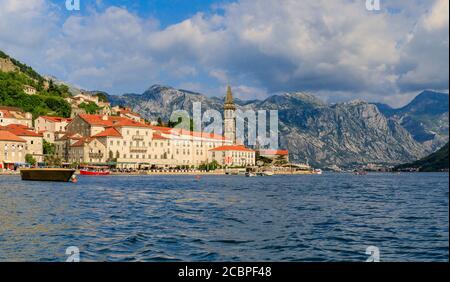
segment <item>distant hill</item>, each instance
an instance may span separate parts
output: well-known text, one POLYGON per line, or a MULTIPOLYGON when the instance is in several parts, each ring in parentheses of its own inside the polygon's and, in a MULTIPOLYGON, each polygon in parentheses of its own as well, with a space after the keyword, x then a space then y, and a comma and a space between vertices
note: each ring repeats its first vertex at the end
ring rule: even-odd
POLYGON ((417 95, 412 101, 403 107, 395 109, 385 104, 375 104, 384 115, 396 121, 409 131, 415 140, 423 144, 428 152, 433 152, 449 141, 449 94, 426 90, 417 95))
POLYGON ((449 166, 449 143, 448 143, 437 151, 426 157, 411 163, 404 164, 396 167, 395 170, 403 170, 412 168, 413 169, 417 169, 420 171, 428 172, 435 171, 440 171, 447 170, 448 172, 449 166))
POLYGON ((71 112, 71 106, 63 99, 71 96, 67 85, 54 83, 53 80, 46 79, 30 67, 13 58, 1 51, 0 52, 0 106, 10 106, 19 108, 26 112, 31 112, 35 118, 40 115, 53 115, 69 117, 71 112), (24 86, 31 86, 36 90, 36 94, 29 95, 24 92, 24 86))

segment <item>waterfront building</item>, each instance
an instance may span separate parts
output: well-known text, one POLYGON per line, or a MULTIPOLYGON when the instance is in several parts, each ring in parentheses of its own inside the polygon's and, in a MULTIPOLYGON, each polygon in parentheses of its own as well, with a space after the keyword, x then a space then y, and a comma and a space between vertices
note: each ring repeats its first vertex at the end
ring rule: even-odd
POLYGON ((13 134, 26 141, 24 153, 29 154, 38 162, 43 162, 43 135, 34 131, 34 130, 23 125, 17 124, 11 124, 4 127, 0 126, 0 130, 8 131, 13 134))
POLYGON ((36 119, 34 123, 36 132, 43 134, 43 139, 51 143, 54 143, 56 138, 57 139, 64 135, 66 131, 66 126, 73 120, 69 118, 58 117, 46 116, 41 116, 36 119))
POLYGON ((24 112, 18 108, 12 107, 0 106, 0 126, 6 126, 10 124, 20 124, 30 128, 32 127, 32 114, 27 112, 27 113, 24 112))
POLYGON ((255 166, 255 151, 246 147, 242 145, 226 145, 215 148, 209 150, 209 161, 216 161, 219 165, 224 166, 230 167, 237 166, 255 166))
POLYGON ((181 129, 155 126, 144 124, 124 117, 114 116, 88 115, 84 114, 77 117, 67 126, 67 134, 56 141, 57 153, 71 163, 114 163, 118 167, 123 168, 180 167, 196 167, 208 161, 208 150, 228 144, 232 144, 232 140, 227 140, 222 136, 215 134, 196 132, 181 129))
POLYGON ((26 141, 18 136, 6 130, 0 129, 0 169, 13 169, 16 164, 22 164, 25 162, 26 146, 26 141))

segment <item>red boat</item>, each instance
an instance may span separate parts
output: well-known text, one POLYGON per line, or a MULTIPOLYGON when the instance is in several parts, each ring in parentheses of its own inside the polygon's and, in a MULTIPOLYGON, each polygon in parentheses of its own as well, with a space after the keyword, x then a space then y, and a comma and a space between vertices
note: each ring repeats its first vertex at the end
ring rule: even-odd
POLYGON ((110 173, 110 171, 96 171, 84 170, 80 170, 80 175, 87 175, 98 176, 109 175, 110 173))
POLYGON ((85 167, 80 170, 80 175, 100 176, 110 175, 110 170, 109 172, 108 167, 85 167))

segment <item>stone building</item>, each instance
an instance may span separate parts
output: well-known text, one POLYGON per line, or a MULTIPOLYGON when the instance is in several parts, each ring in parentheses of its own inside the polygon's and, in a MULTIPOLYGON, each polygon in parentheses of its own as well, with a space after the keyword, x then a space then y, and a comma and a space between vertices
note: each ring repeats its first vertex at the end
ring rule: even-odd
POLYGON ((41 116, 36 119, 34 123, 36 132, 42 133, 45 140, 51 143, 55 143, 55 139, 59 138, 64 135, 66 131, 66 126, 73 120, 69 118, 46 116, 41 116))
POLYGON ((26 141, 24 153, 29 154, 38 162, 43 162, 43 138, 42 134, 36 132, 32 129, 20 124, 11 124, 4 127, 0 127, 0 130, 8 131, 13 134, 26 141))
POLYGON ((26 94, 31 95, 33 95, 37 93, 36 89, 33 87, 28 85, 24 85, 23 90, 26 94))
POLYGON ((0 129, 0 169, 13 169, 16 164, 21 164, 25 162, 26 146, 26 141, 14 134, 8 131, 0 129))

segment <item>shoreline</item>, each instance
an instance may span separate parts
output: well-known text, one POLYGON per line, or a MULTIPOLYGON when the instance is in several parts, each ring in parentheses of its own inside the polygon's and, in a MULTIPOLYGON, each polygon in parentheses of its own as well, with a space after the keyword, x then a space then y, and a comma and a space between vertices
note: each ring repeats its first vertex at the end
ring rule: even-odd
MULTIPOLYGON (((161 176, 168 175, 190 175, 194 176, 201 175, 208 175, 217 176, 224 175, 237 176, 235 175, 245 176, 244 174, 240 173, 241 174, 231 173, 228 174, 222 171, 215 171, 207 172, 203 171, 191 172, 186 171, 184 172, 177 172, 169 171, 165 172, 160 170, 159 172, 111 172, 109 176, 154 176, 163 175, 161 176)), ((308 171, 300 172, 281 172, 277 171, 272 175, 320 175, 320 174, 308 171)), ((0 176, 20 176, 20 171, 0 171, 0 176)), ((401 172, 402 174, 423 173, 450 173, 447 171, 434 171, 430 172, 401 172)), ((368 172, 371 173, 383 173, 398 174, 398 172, 378 172, 368 172)), ((335 172, 333 173, 348 174, 352 174, 349 172, 335 172)), ((78 177, 80 174, 78 170, 75 173, 78 177)))

